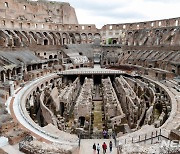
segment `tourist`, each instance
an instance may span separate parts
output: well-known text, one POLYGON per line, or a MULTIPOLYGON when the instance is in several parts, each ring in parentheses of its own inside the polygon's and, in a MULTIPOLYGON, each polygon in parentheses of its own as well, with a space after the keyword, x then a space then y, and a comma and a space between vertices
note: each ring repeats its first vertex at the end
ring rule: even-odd
POLYGON ((98 142, 97 149, 97 154, 99 154, 100 150, 100 146, 98 142))
POLYGON ((93 146, 94 154, 96 153, 96 144, 94 142, 93 146))
POLYGON ((105 130, 104 129, 103 134, 104 139, 106 139, 107 135, 107 131, 105 130))
POLYGON ((115 131, 114 130, 112 133, 112 137, 115 141, 116 135, 115 131))
POLYGON ((110 152, 112 152, 112 140, 111 142, 110 140, 109 145, 110 152))
POLYGON ((104 142, 102 146, 103 150, 103 154, 107 153, 106 152, 107 146, 105 142, 104 142))
POLYGON ((114 140, 115 144, 116 147, 116 133, 113 131, 112 136, 114 140))

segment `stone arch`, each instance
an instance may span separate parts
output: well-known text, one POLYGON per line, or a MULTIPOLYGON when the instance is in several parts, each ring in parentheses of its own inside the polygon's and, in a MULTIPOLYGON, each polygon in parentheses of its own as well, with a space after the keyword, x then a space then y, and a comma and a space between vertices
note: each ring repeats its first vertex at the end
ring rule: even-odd
POLYGON ((28 65, 27 67, 27 71, 31 71, 32 69, 32 65, 28 65))
POLYGON ((35 33, 31 31, 29 32, 30 40, 31 45, 33 43, 37 44, 37 38, 35 34, 33 34, 35 33))
POLYGON ((5 2, 4 4, 7 9, 9 6, 8 2, 5 2))
POLYGON ((57 55, 54 55, 54 59, 57 59, 57 55))
POLYGON ((81 36, 81 44, 83 44, 87 43, 87 34, 86 33, 82 33, 81 36))
POLYGON ((160 43, 160 41, 162 37, 161 33, 162 34, 160 29, 156 29, 155 32, 155 40, 154 45, 159 45, 160 43))
POLYGON ((16 33, 13 33, 13 32, 9 30, 5 30, 8 34, 9 35, 10 35, 13 41, 12 44, 14 46, 21 46, 21 42, 19 37, 18 37, 16 33))
POLYGON ((53 59, 53 56, 51 55, 49 55, 49 59, 53 59))
POLYGON ((130 30, 127 34, 129 35, 127 36, 132 36, 133 34, 132 30, 131 32, 130 30))
POLYGON ((62 44, 64 45, 65 44, 69 44, 69 38, 67 33, 63 33, 62 36, 62 44))
POLYGON ((101 35, 99 33, 95 33, 94 36, 94 42, 100 44, 101 40, 101 35))
POLYGON ((79 44, 81 43, 81 37, 79 33, 75 33, 75 36, 74 34, 76 41, 76 43, 79 44))
POLYGON ((22 32, 18 31, 15 31, 13 32, 17 34, 15 35, 19 35, 18 36, 21 40, 22 47, 23 46, 28 46, 29 44, 29 40, 27 36, 26 38, 26 34, 25 36, 22 32))
POLYGON ((166 28, 162 30, 163 34, 168 32, 167 28, 166 28))
MULTIPOLYGON (((60 63, 58 62, 60 61, 56 60, 54 61, 54 65, 58 65, 60 63)), ((56 58, 55 57, 56 55, 54 57, 55 60, 56 58)))
POLYGON ((58 41, 58 45, 62 45, 62 38, 60 33, 58 32, 54 35, 56 35, 58 40, 56 41, 58 41))
POLYGON ((93 41, 93 37, 92 33, 88 33, 88 43, 92 43, 93 41))
POLYGON ((69 33, 70 41, 70 43, 75 44, 76 42, 75 35, 73 33, 69 33))
POLYGON ((41 89, 45 88, 44 87, 44 84, 41 84, 41 89))
POLYGON ((117 44, 117 40, 115 38, 112 42, 112 44, 117 44))
POLYGON ((26 31, 17 31, 20 33, 25 36, 28 40, 29 44, 30 42, 30 37, 26 31))
POLYGON ((40 92, 40 88, 38 86, 36 89, 36 92, 40 92))
POLYGON ((1 72, 1 81, 4 82, 6 81, 5 71, 3 69, 1 72))
POLYGON ((94 36, 95 39, 101 39, 101 35, 99 33, 95 33, 94 36))
POLYGON ((51 37, 47 32, 43 32, 43 36, 44 35, 47 40, 48 38, 48 45, 54 45, 54 41, 51 37))
POLYGON ((6 34, 1 30, 0 31, 0 46, 4 46, 5 47, 9 46, 9 42, 11 45, 10 40, 10 39, 8 35, 6 34))
POLYGON ((10 69, 9 68, 6 72, 6 75, 9 81, 11 78, 11 74, 12 70, 10 69))
POLYGON ((128 31, 130 32, 127 32, 126 41, 126 45, 133 45, 134 41, 133 35, 134 35, 132 31, 128 31))
POLYGON ((33 96, 37 95, 36 94, 36 91, 33 91, 33 96))
POLYGON ((12 72, 11 76, 15 76, 16 74, 16 69, 15 66, 12 70, 12 72))
POLYGON ((134 35, 134 43, 135 47, 137 45, 139 45, 139 31, 137 31, 139 30, 135 31, 133 37, 134 35))
POLYGON ((37 38, 38 36, 37 43, 37 44, 42 45, 44 45, 44 41, 43 43, 44 39, 44 35, 42 33, 38 32, 36 32, 37 38))
POLYGON ((53 34, 55 33, 50 32, 49 34, 52 38, 54 43, 53 45, 57 45, 57 37, 53 34))
POLYGON ((48 39, 44 39, 43 41, 43 45, 48 45, 49 44, 48 39))

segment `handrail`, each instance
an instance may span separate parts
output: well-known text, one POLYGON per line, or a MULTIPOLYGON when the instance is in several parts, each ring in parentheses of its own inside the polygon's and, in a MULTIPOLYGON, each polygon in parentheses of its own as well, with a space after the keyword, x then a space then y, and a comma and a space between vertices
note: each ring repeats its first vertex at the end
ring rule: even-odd
MULTIPOLYGON (((158 138, 158 141, 160 141, 160 137, 162 137, 168 140, 170 140, 168 137, 162 134, 162 130, 160 128, 159 131, 157 129, 154 134, 154 131, 151 132, 149 137, 148 138, 148 134, 139 135, 139 136, 135 138, 133 137, 130 138, 130 140, 124 139, 124 144, 133 143, 138 143, 145 142, 149 140, 151 140, 151 144, 153 144, 153 139, 158 138), (131 142, 128 142, 129 141, 131 142)), ((123 144, 122 141, 121 144, 123 144)))

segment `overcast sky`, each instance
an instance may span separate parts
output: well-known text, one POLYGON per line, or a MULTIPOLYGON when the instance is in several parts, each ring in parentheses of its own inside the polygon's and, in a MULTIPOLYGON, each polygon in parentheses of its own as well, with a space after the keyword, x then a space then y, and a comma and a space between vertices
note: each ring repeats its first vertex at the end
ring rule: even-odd
POLYGON ((57 1, 61 1, 68 2, 75 8, 78 20, 80 24, 95 24, 99 28, 106 24, 135 22, 162 19, 178 17, 180 17, 180 0, 55 0, 57 1))

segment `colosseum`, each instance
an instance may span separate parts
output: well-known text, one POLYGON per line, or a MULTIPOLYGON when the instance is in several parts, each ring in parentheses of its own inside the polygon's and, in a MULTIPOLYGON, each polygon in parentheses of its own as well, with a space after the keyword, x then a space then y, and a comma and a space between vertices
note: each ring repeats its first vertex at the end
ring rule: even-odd
POLYGON ((75 10, 69 3, 61 2, 35 1, 30 0, 0 0, 0 7, 0 115, 0 154, 20 154, 24 153, 31 154, 89 154, 93 153, 93 144, 100 145, 100 153, 102 153, 102 144, 105 142, 108 148, 107 153, 109 152, 109 143, 111 140, 113 146, 111 154, 150 153, 148 154, 170 153, 175 154, 180 152, 180 18, 175 18, 144 22, 120 24, 106 24, 99 30, 94 24, 79 24, 77 18, 75 10))

